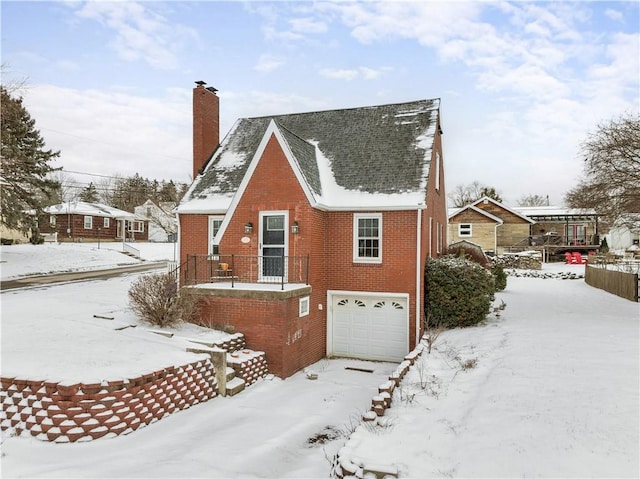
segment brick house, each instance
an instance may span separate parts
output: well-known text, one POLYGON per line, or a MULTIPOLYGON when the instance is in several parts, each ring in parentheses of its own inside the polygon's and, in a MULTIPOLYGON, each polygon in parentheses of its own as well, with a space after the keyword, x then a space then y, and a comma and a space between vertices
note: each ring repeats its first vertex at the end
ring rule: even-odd
POLYGON ((76 241, 80 240, 93 241, 109 241, 122 240, 123 232, 125 232, 127 241, 148 241, 148 221, 133 214, 116 208, 101 204, 77 201, 54 205, 44 208, 45 214, 38 218, 38 226, 41 234, 57 234, 58 241, 76 241))
POLYGON ((250 348, 265 351, 271 372, 284 378, 328 355, 399 362, 416 345, 422 333, 425 258, 440 255, 446 242, 447 214, 441 136, 439 99, 348 109, 239 119, 219 145, 219 98, 214 89, 199 81, 193 91, 194 127, 194 180, 177 209, 179 223, 180 273, 182 285, 193 285, 201 296, 201 325, 230 325, 244 333, 250 348))

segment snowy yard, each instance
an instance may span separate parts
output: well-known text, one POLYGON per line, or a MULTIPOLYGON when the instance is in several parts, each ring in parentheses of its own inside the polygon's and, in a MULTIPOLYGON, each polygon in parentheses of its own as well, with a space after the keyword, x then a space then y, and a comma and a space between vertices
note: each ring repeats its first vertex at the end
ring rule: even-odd
MULTIPOLYGON (((507 289, 496 298, 507 303, 506 311, 479 327, 443 332, 430 356, 425 353, 397 390, 392 408, 387 410, 383 426, 359 426, 346 445, 351 455, 398 468, 401 477, 639 477, 640 305, 587 286, 583 280, 509 278, 507 289)), ((86 443, 58 444, 2 433, 2 477, 328 477, 328 457, 345 445, 346 437, 396 364, 325 359, 311 368, 319 373, 318 381, 309 381, 302 372, 284 381, 270 376, 231 398, 219 397, 163 419, 128 435, 86 443), (373 374, 344 369, 346 365, 373 367, 373 374)), ((116 323, 138 323, 127 305, 126 292, 139 273, 108 279, 2 291, 2 375, 21 375, 71 380, 123 375, 185 359, 183 339, 158 337, 141 327, 119 331, 113 328, 116 323), (112 321, 93 318, 93 314, 116 318, 112 321)), ((74 245, 42 245, 59 249, 42 255, 36 262, 23 255, 23 273, 10 253, 14 247, 2 247, 2 278, 55 270, 55 253, 74 245)), ((102 268, 129 259, 124 255, 82 245, 66 256, 65 268, 84 268, 81 255, 94 255, 102 268)), ((184 326, 173 331, 184 338, 215 333, 184 326)), ((581 265, 544 265, 545 270, 583 271, 581 265)), ((172 249, 166 252, 149 259, 171 259, 172 249)))

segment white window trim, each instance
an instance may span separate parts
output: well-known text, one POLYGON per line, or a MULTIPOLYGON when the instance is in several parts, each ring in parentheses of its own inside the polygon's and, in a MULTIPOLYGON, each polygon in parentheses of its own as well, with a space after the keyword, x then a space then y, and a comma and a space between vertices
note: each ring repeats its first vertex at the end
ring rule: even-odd
POLYGON ((383 230, 382 213, 355 213, 353 217, 353 263, 361 263, 378 264, 382 263, 382 257, 383 253, 382 249, 383 241, 383 230), (378 257, 359 257, 358 232, 358 221, 361 219, 366 219, 368 218, 373 218, 378 219, 378 229, 379 251, 378 257))
POLYGON ((84 216, 84 220, 83 223, 84 229, 93 229, 93 217, 91 216, 84 216))
POLYGON ((106 217, 103 220, 103 227, 105 228, 109 228, 110 226, 110 218, 106 217))
POLYGON ((208 216, 208 228, 207 232, 208 236, 208 255, 213 255, 213 241, 214 237, 213 232, 213 224, 215 220, 220 221, 220 225, 218 227, 218 231, 220 230, 222 223, 224 219, 224 215, 216 215, 212 216, 208 216))
POLYGON ((49 219, 49 222, 51 226, 56 226, 56 217, 55 215, 51 215, 49 219))
POLYGON ((440 191, 440 155, 438 151, 436 151, 436 157, 435 186, 436 191, 440 191))
POLYGON ((144 222, 135 220, 130 223, 130 231, 134 232, 135 233, 143 233, 144 231, 144 222))
POLYGON ((310 298, 309 296, 306 296, 299 298, 299 317, 301 317, 309 315, 310 309, 310 298))
POLYGON ((461 237, 471 237, 473 236, 472 231, 472 224, 468 223, 460 223, 458 226, 458 236, 461 237))

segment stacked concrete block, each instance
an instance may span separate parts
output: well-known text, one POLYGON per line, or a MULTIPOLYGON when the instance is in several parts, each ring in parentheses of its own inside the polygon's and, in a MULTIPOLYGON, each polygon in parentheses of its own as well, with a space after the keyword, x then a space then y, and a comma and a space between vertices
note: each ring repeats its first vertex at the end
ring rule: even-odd
MULTIPOLYGON (((373 479, 398 478, 399 472, 396 466, 376 464, 353 455, 353 447, 357 442, 355 437, 349 439, 346 444, 333 459, 330 473, 330 477, 334 479, 345 479, 356 478, 360 479, 369 478, 373 479)), ((394 372, 389 375, 388 380, 378 386, 378 393, 372 397, 370 410, 363 414, 362 421, 371 424, 376 424, 380 418, 391 405, 395 388, 399 386, 411 367, 420 357, 424 349, 420 344, 418 347, 405 356, 394 372)))
POLYGON ((87 441, 130 433, 141 427, 161 419, 174 412, 208 400, 218 395, 213 366, 208 359, 177 367, 170 367, 129 379, 105 381, 98 383, 61 383, 6 377, 1 378, 0 398, 1 402, 0 423, 2 430, 14 429, 20 435, 24 430, 37 439, 61 443, 87 441))
POLYGON ((253 351, 248 349, 244 349, 239 351, 234 352, 227 355, 227 364, 235 370, 236 377, 244 380, 247 386, 251 385, 259 379, 268 375, 268 366, 265 353, 258 351, 253 351))
POLYGON ((225 340, 214 342, 213 345, 230 353, 240 351, 246 348, 246 341, 244 335, 241 333, 235 333, 225 340))

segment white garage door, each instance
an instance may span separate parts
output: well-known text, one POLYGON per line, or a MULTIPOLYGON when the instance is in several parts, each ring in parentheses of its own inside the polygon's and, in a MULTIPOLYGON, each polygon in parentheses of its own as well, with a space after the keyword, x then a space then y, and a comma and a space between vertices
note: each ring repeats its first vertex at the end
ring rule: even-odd
POLYGON ((402 361, 408 352, 408 307, 406 298, 390 297, 371 297, 351 295, 336 295, 332 295, 332 352, 334 356, 350 357, 364 359, 390 361, 402 361))

